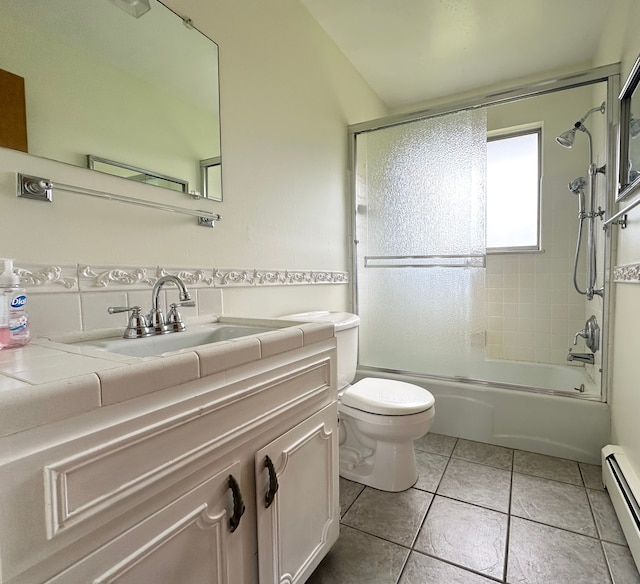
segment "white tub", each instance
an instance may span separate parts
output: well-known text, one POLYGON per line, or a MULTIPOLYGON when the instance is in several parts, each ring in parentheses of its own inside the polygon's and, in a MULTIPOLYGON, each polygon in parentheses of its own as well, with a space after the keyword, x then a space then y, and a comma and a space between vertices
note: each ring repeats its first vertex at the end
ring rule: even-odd
POLYGON ((492 374, 501 380, 497 382, 474 382, 468 379, 447 379, 364 368, 359 368, 357 379, 370 376, 401 380, 424 387, 434 395, 436 402, 436 413, 432 432, 600 465, 600 451, 610 440, 610 413, 608 404, 600 402, 592 383, 586 392, 571 394, 572 388, 589 381, 582 368, 521 363, 488 362, 487 366, 496 369, 492 374), (551 392, 543 382, 561 375, 567 387, 566 395, 551 392), (507 380, 508 374, 515 372, 519 386, 534 389, 529 391, 515 389, 507 380))

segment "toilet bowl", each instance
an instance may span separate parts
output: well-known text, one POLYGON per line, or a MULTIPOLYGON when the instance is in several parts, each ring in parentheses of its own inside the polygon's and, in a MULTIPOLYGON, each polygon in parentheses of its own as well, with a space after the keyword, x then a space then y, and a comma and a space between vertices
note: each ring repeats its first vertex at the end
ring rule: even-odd
POLYGON ((427 433, 432 425, 435 413, 434 398, 426 389, 404 382, 375 378, 365 378, 341 392, 338 406, 340 429, 339 467, 341 477, 385 491, 403 491, 414 485, 418 479, 413 442, 427 433))
POLYGON ((321 311, 288 315, 281 318, 292 320, 314 322, 332 322, 335 328, 337 343, 338 410, 340 434, 339 463, 340 477, 381 490, 394 492, 408 489, 416 483, 418 477, 413 442, 428 433, 435 415, 435 400, 431 393, 422 387, 399 381, 369 377, 349 386, 355 377, 357 356, 357 333, 360 319, 354 314, 321 311))

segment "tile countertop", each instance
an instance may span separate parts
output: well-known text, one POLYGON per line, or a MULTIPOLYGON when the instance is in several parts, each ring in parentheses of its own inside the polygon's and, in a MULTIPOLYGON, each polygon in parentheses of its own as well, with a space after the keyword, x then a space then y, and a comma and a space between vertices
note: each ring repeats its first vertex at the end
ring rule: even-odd
POLYGON ((166 389, 264 358, 332 338, 335 329, 331 323, 295 323, 278 320, 252 320, 255 324, 272 324, 283 328, 263 333, 196 347, 152 357, 131 357, 87 347, 70 345, 48 339, 34 339, 28 346, 0 351, 0 437, 56 421, 153 392, 166 389))

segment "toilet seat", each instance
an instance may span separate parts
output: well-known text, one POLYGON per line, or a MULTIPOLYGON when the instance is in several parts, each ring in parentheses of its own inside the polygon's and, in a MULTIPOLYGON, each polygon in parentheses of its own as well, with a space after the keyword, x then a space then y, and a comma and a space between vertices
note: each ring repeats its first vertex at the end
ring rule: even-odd
POLYGON ((419 413, 434 407, 435 400, 432 394, 424 388, 404 382, 393 380, 377 378, 365 378, 350 386, 342 393, 341 400, 344 405, 355 409, 374 414, 393 416, 398 416, 419 413))

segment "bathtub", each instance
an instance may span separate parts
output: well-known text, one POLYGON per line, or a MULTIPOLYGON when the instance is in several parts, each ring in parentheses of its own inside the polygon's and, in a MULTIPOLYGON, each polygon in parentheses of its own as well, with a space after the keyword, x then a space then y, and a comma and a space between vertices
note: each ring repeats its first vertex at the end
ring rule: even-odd
POLYGON ((447 378, 358 366, 357 378, 378 377, 400 380, 427 388, 435 396, 436 412, 432 432, 600 465, 600 451, 610 440, 610 413, 608 404, 601 402, 594 383, 588 378, 583 367, 487 361, 477 377, 447 378), (580 393, 572 388, 585 384, 585 393, 580 393), (517 383, 510 382, 510 374, 516 374, 517 383), (556 391, 551 387, 567 387, 567 391, 556 391), (475 380, 493 378, 497 380, 489 382, 475 380), (551 385, 560 379, 561 385, 551 385))

